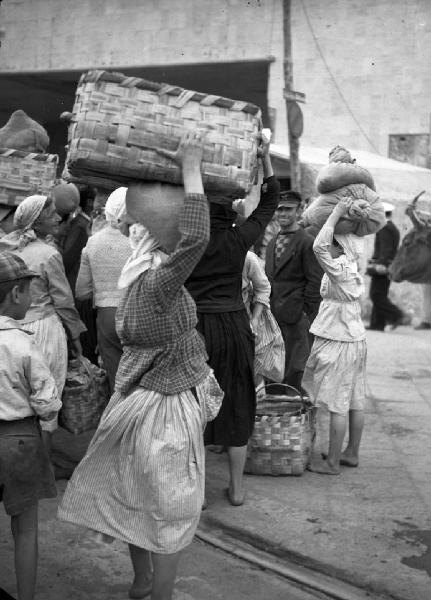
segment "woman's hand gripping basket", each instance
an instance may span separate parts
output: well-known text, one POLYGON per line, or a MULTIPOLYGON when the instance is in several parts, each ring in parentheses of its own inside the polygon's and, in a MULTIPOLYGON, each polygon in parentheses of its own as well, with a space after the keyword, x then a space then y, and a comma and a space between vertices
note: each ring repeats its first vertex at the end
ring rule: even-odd
POLYGON ((316 427, 315 418, 315 408, 294 388, 285 384, 268 384, 263 401, 258 403, 254 430, 248 444, 245 472, 250 474, 263 475, 301 475, 308 464, 315 438, 316 427))
POLYGON ((111 190, 132 180, 157 181, 182 185, 181 169, 175 162, 157 153, 157 149, 175 151, 182 136, 189 128, 207 133, 202 165, 203 179, 206 191, 219 193, 232 198, 242 198, 249 192, 256 179, 258 135, 261 125, 261 112, 258 107, 249 103, 191 91, 175 86, 104 71, 91 71, 81 76, 69 125, 69 143, 66 170, 71 180, 75 179, 111 190))

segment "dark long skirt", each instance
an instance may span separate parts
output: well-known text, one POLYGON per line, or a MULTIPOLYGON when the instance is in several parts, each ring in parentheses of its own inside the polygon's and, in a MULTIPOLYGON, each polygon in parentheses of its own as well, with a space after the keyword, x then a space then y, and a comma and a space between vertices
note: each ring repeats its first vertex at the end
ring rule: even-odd
POLYGON ((107 373, 111 395, 114 391, 115 379, 118 367, 122 354, 122 346, 115 327, 115 321, 116 307, 98 307, 97 312, 97 331, 99 351, 102 359, 103 366, 107 373))
POLYGON ((256 398, 254 382, 254 338, 250 328, 248 314, 245 310, 225 313, 198 313, 199 322, 197 328, 204 337, 209 358, 209 363, 212 368, 219 383, 225 394, 220 412, 214 421, 208 423, 205 433, 205 444, 212 444, 238 447, 246 445, 252 433, 254 425, 256 408, 256 398))

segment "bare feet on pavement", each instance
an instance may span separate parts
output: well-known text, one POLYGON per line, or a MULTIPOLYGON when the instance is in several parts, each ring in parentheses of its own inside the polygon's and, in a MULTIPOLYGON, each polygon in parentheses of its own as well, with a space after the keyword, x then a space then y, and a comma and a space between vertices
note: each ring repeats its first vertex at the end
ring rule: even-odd
POLYGON ((329 475, 340 475, 340 470, 333 467, 326 460, 318 461, 313 461, 307 465, 307 469, 312 472, 320 474, 329 475))

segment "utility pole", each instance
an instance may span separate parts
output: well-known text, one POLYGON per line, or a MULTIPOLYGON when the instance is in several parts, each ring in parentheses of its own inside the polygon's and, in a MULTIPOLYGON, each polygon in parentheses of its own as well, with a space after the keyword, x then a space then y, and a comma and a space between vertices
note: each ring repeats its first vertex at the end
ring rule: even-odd
POLYGON ((299 139, 303 132, 303 116, 302 111, 298 103, 305 103, 305 94, 293 91, 293 67, 291 37, 291 0, 283 0, 283 27, 284 49, 284 58, 283 62, 284 70, 284 96, 286 103, 286 110, 288 129, 288 135, 290 158, 290 167, 291 189, 301 192, 301 175, 299 157, 299 139))

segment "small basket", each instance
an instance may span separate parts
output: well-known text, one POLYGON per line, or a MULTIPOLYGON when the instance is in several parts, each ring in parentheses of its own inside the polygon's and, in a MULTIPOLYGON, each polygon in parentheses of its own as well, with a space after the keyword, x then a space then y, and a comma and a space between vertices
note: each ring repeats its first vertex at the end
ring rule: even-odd
POLYGON ((22 200, 28 196, 34 194, 48 194, 54 185, 57 175, 58 156, 51 154, 30 153, 18 150, 7 148, 0 148, 0 204, 15 206, 19 205, 22 200))
POLYGON ((109 394, 106 373, 83 356, 69 361, 66 382, 62 397, 62 407, 59 414, 59 424, 71 433, 77 435, 96 428, 109 399, 109 394))
POLYGON ((206 133, 205 145, 202 164, 202 175, 206 191, 223 194, 235 199, 244 197, 256 181, 258 134, 261 127, 261 110, 253 104, 187 90, 172 85, 153 82, 106 71, 90 71, 82 75, 78 85, 72 114, 69 119, 68 152, 64 176, 110 190, 134 180, 147 180, 182 185, 181 168, 173 161, 159 154, 156 149, 175 151, 182 135, 189 130, 199 130, 206 133))
POLYGON ((298 390, 285 384, 267 384, 266 389, 267 393, 257 407, 255 425, 253 433, 248 444, 245 472, 250 474, 263 475, 302 475, 308 463, 314 442, 316 429, 315 408, 302 395, 298 390))

